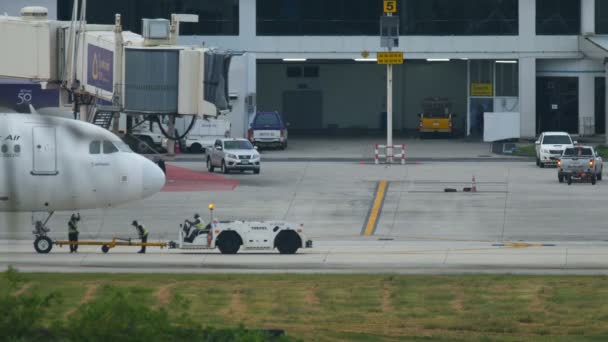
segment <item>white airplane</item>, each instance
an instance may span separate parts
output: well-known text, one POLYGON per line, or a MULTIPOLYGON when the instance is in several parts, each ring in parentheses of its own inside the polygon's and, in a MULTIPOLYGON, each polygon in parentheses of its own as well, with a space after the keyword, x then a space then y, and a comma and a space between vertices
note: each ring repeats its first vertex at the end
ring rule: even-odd
POLYGON ((33 114, 0 113, 0 212, 45 212, 49 214, 44 222, 37 222, 34 232, 36 239, 34 244, 37 250, 49 250, 53 242, 45 235, 49 231, 46 225, 55 211, 71 211, 111 207, 148 197, 160 191, 165 184, 165 175, 155 163, 135 153, 113 133, 92 124, 71 119, 33 114))

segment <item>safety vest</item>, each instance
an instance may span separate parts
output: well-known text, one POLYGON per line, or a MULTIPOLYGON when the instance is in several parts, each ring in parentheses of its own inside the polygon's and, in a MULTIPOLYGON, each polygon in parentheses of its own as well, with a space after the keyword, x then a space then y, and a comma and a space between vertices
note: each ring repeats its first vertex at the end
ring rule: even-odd
POLYGON ((204 228, 204 226, 200 219, 196 219, 198 220, 196 221, 197 223, 193 226, 198 230, 203 230, 204 228))
POLYGON ((78 224, 74 221, 70 220, 68 224, 69 228, 69 233, 78 233, 78 224))
POLYGON ((144 228, 143 225, 139 225, 141 226, 138 226, 138 230, 141 238, 149 236, 148 235, 148 233, 147 229, 144 228))

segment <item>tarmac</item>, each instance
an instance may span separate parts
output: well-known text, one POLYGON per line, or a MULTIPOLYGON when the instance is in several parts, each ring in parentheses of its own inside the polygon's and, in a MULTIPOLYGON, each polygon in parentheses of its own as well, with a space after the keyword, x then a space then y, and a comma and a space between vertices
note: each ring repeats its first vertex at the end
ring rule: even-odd
MULTIPOLYGON (((286 151, 264 151, 261 175, 248 173, 210 174, 204 170, 203 156, 181 155, 169 163, 168 185, 165 190, 147 199, 117 208, 82 211, 81 239, 110 239, 114 236, 136 236, 129 224, 134 218, 142 221, 150 232, 150 241, 176 240, 180 222, 197 212, 207 219, 207 205, 212 202, 217 206, 213 216, 221 219, 282 220, 304 224, 305 234, 314 241, 314 248, 302 250, 295 255, 281 255, 276 252, 241 252, 236 255, 222 255, 215 251, 187 252, 150 248, 146 255, 136 255, 137 248, 119 247, 105 255, 96 247, 81 247, 79 254, 68 254, 68 249, 55 247, 48 256, 36 254, 32 247, 31 214, 0 214, 0 267, 11 265, 23 270, 39 272, 167 272, 204 273, 209 272, 270 273, 490 273, 608 274, 608 230, 606 226, 606 183, 565 185, 557 182, 557 170, 536 168, 533 159, 491 155, 488 144, 434 140, 408 143, 410 155, 424 157, 417 149, 433 151, 427 162, 411 161, 404 165, 374 165, 369 158, 372 153, 354 148, 360 142, 342 141, 334 144, 335 151, 304 152, 315 149, 304 141, 294 141, 286 151), (324 162, 284 159, 298 154, 303 158, 323 158, 324 162), (357 161, 340 160, 346 156, 361 159, 357 161), (474 186, 478 192, 461 191, 474 186), (383 182, 385 191, 377 191, 383 182), (444 192, 447 187, 457 192, 444 192)), ((69 213, 57 213, 50 221, 52 239, 65 239, 69 213)))

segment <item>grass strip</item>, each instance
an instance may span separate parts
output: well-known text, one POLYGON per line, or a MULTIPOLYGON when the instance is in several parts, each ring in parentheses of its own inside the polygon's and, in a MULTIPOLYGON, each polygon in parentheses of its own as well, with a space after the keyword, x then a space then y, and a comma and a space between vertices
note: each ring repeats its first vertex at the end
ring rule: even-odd
MULTIPOLYGON (((476 341, 487 340, 508 341, 537 340, 541 341, 604 340, 608 335, 608 278, 604 276, 552 276, 470 275, 429 276, 373 275, 120 275, 109 274, 19 274, 19 283, 28 287, 18 296, 30 294, 58 294, 61 302, 38 318, 47 325, 86 313, 94 302, 108 300, 113 288, 128 289, 128 296, 142 306, 166 311, 171 322, 178 324, 186 316, 198 319, 206 325, 218 328, 232 328, 242 326, 254 329, 282 329, 291 337, 304 340, 326 341, 343 340, 363 341, 424 339, 454 341, 476 341), (94 294, 88 289, 97 288, 94 294)), ((10 284, 3 274, 0 278, 0 291, 7 291, 10 284)))

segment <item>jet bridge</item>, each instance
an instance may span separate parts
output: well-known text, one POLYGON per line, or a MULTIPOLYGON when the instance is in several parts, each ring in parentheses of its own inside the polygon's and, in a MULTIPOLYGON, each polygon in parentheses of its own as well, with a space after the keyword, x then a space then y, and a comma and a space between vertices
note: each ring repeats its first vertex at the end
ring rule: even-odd
MULTIPOLYGON (((180 20, 192 21, 197 16, 173 15, 171 20, 159 19, 144 19, 142 36, 121 29, 120 14, 115 17, 115 25, 88 25, 83 18, 69 22, 48 20, 45 7, 24 7, 20 17, 0 16, 0 38, 3 54, 0 66, 0 76, 30 80, 41 82, 47 87, 61 87, 65 94, 71 93, 77 104, 88 109, 80 112, 86 117, 90 106, 99 103, 106 104, 105 110, 117 113, 190 115, 201 117, 212 117, 229 112, 228 73, 232 54, 214 49, 179 46, 175 44, 180 20)), ((78 12, 75 5, 74 16, 78 12)))

